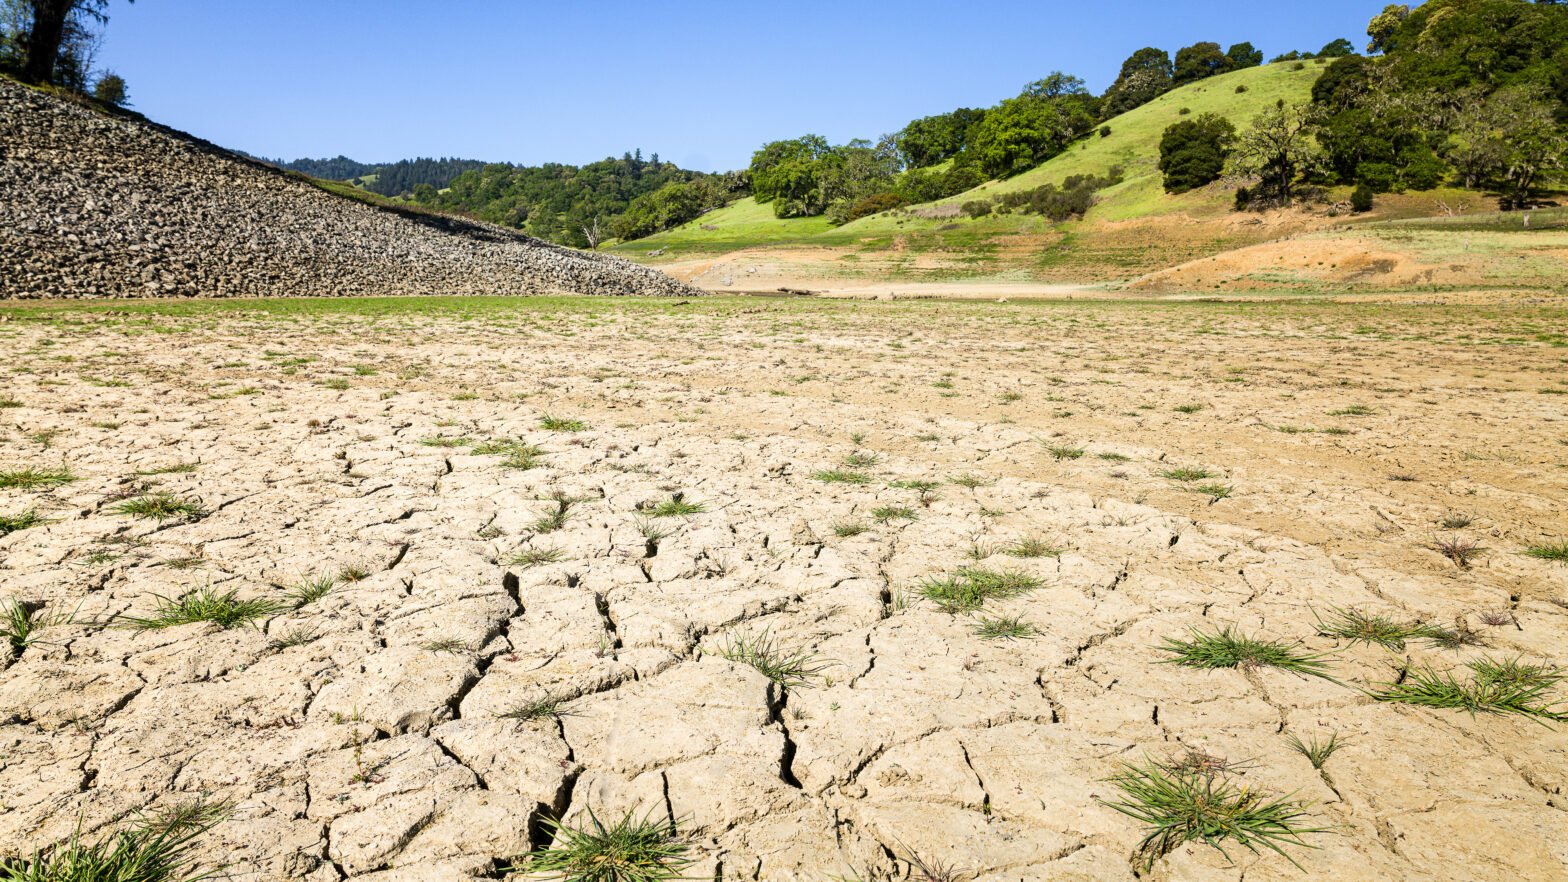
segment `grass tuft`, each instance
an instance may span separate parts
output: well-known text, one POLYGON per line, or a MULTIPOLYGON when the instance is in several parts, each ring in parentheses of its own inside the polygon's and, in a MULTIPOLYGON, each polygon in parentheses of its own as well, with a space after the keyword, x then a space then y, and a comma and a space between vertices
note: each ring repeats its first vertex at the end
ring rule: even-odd
POLYGON ((862 472, 839 469, 820 470, 812 475, 813 479, 828 483, 838 483, 861 484, 869 483, 871 480, 870 476, 862 472))
POLYGON ((1272 667, 1302 675, 1316 676, 1333 681, 1324 653, 1311 654, 1300 651, 1299 645, 1276 641, 1267 641, 1244 635, 1229 626, 1224 626, 1210 633, 1191 628, 1191 640, 1166 639, 1164 645, 1156 648, 1173 656, 1159 662, 1211 669, 1272 667))
POLYGON ((503 565, 520 567, 525 569, 549 563, 559 562, 565 558, 564 552, 559 549, 530 548, 513 554, 502 561, 503 565))
POLYGON ((117 514, 125 514, 162 521, 178 517, 188 517, 192 519, 199 519, 208 513, 199 503, 182 499, 166 491, 146 491, 137 496, 122 502, 111 511, 117 514))
POLYGON ((11 645, 16 655, 20 655, 29 645, 39 639, 37 632, 45 628, 74 622, 74 614, 41 615, 12 597, 0 609, 0 637, 11 645))
POLYGON ((645 509, 644 513, 648 516, 656 518, 690 516, 703 513, 707 510, 705 503, 686 500, 681 492, 676 492, 670 498, 645 509))
POLYGON ((813 679, 821 676, 831 663, 820 659, 816 651, 805 647, 787 648, 765 628, 759 635, 730 634, 716 650, 716 654, 726 659, 753 667, 770 680, 787 689, 809 685, 813 679))
POLYGON ((1195 482, 1219 476, 1201 467, 1177 467, 1163 471, 1159 474, 1166 479, 1184 482, 1195 482))
POLYGON ((1223 843, 1232 840, 1256 854, 1260 846, 1283 856, 1299 869, 1300 865, 1283 850, 1285 846, 1315 847, 1302 839, 1307 834, 1329 832, 1331 828, 1307 826, 1307 805, 1289 795, 1272 797, 1247 785, 1236 786, 1227 776, 1147 761, 1141 766, 1129 764, 1108 780, 1122 791, 1121 799, 1110 801, 1096 797, 1102 804, 1142 823, 1147 832, 1138 850, 1145 855, 1144 870, 1152 868, 1154 862, 1188 842, 1204 842, 1232 860, 1223 843))
POLYGON ((1476 540, 1467 537, 1457 536, 1443 538, 1434 538, 1428 542, 1427 547, 1444 555, 1462 569, 1467 569, 1473 560, 1486 553, 1486 549, 1476 540))
POLYGON ((495 718, 515 721, 519 723, 558 718, 571 713, 570 700, 563 699, 547 695, 540 698, 526 700, 501 713, 494 714, 495 718))
POLYGON ((901 506, 884 506, 876 508, 871 511, 871 516, 880 523, 885 524, 895 519, 911 521, 918 520, 919 516, 912 508, 901 506))
POLYGON ((1528 664, 1517 658, 1508 660, 1481 658, 1467 664, 1472 676, 1467 681, 1458 679, 1452 670, 1439 672, 1429 665, 1405 668, 1395 682, 1382 684, 1370 694, 1375 700, 1410 704, 1427 707, 1465 710, 1473 717, 1478 713, 1526 715, 1543 722, 1568 722, 1568 710, 1561 709, 1561 699, 1551 700, 1552 693, 1565 676, 1562 669, 1544 665, 1528 664))
POLYGON ((540 417, 539 424, 541 428, 552 431, 579 432, 587 430, 589 426, 582 421, 546 414, 540 417))
POLYGON ((199 622, 212 622, 225 629, 246 625, 254 626, 256 621, 285 611, 293 607, 288 603, 264 599, 239 600, 237 590, 219 593, 209 586, 174 599, 154 594, 157 605, 152 615, 146 617, 118 616, 119 626, 139 630, 152 630, 199 622))
POLYGON ((1321 636, 1334 637, 1359 643, 1376 644, 1391 649, 1403 649, 1407 640, 1426 635, 1426 629, 1421 624, 1413 622, 1404 623, 1398 622, 1389 617, 1368 612, 1363 610, 1331 607, 1325 616, 1313 610, 1317 625, 1317 633, 1321 636))
POLYGON ((1018 539, 1004 550, 1007 555, 1018 558, 1060 557, 1064 550, 1054 546, 1041 538, 1025 536, 1018 539))
POLYGON ((70 483, 79 478, 70 471, 68 466, 62 465, 57 468, 42 468, 28 467, 0 472, 0 489, 34 490, 49 487, 59 486, 70 483))
POLYGON ((1527 556, 1543 560, 1559 562, 1568 562, 1568 540, 1554 543, 1545 543, 1528 546, 1521 552, 1527 556))
POLYGON ((1039 578, 1017 570, 996 571, 980 567, 965 567, 943 576, 926 580, 918 586, 919 594, 950 614, 974 612, 983 608, 988 601, 1014 597, 1045 587, 1045 583, 1039 578))
POLYGON ((984 639, 1026 639, 1038 636, 1041 632, 1035 625, 1015 616, 999 616, 995 617, 980 617, 972 631, 975 635, 984 639))
POLYGON ((10 533, 44 524, 48 521, 32 509, 28 509, 12 514, 6 514, 0 513, 0 538, 10 534, 10 533))
POLYGON ((835 521, 832 525, 833 532, 840 538, 849 538, 860 535, 871 529, 865 523, 850 521, 835 521))
POLYGON ((692 862, 686 855, 691 846, 680 833, 678 823, 656 819, 652 813, 639 817, 630 809, 613 825, 602 822, 590 808, 587 823, 579 827, 567 827, 556 819, 544 818, 542 822, 553 840, 550 847, 524 855, 518 866, 529 874, 578 882, 663 882, 680 878, 680 872, 692 862))
POLYGON ((180 804, 152 818, 138 813, 130 824, 91 843, 82 842, 79 828, 69 840, 44 849, 35 849, 30 857, 0 860, 0 879, 4 882, 196 882, 224 869, 220 867, 198 874, 194 851, 196 840, 230 815, 229 804, 197 802, 180 804))
POLYGON ((324 574, 311 579, 304 579, 285 590, 290 602, 295 609, 299 609, 328 595, 335 589, 338 577, 328 574, 324 574))
POLYGON ((1321 771, 1329 758, 1339 749, 1344 746, 1344 742, 1340 741, 1336 734, 1332 734, 1324 741, 1314 734, 1305 742, 1293 734, 1287 735, 1286 740, 1291 748, 1306 757, 1315 769, 1321 771))

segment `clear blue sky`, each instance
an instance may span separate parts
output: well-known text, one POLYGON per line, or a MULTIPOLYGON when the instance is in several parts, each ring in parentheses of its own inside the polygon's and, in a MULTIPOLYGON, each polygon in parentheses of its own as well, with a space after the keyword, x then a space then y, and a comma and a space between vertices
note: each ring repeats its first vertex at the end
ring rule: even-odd
POLYGON ((1320 0, 1310 3, 1149 0, 956 0, 797 0, 793 2, 446 0, 139 0, 110 0, 111 19, 99 63, 127 78, 135 108, 159 121, 232 148, 285 159, 345 155, 368 163, 417 156, 454 156, 531 164, 554 161, 578 164, 635 149, 702 171, 742 167, 762 142, 816 132, 836 143, 896 130, 913 118, 965 106, 988 106, 1055 69, 1081 76, 1097 94, 1113 81, 1123 58, 1144 45, 1174 50, 1200 40, 1253 43, 1270 57, 1291 49, 1315 50, 1338 36, 1363 45, 1365 25, 1386 0, 1320 0))

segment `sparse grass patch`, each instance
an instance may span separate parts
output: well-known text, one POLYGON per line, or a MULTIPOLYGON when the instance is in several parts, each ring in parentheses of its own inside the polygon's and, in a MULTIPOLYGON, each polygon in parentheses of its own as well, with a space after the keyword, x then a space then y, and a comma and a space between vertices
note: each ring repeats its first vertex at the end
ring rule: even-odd
POLYGON ((45 468, 27 467, 0 472, 0 489, 36 490, 42 488, 59 486, 79 480, 65 464, 55 468, 45 468))
POLYGON ((1453 536, 1444 538, 1434 538, 1429 541, 1426 547, 1442 554, 1462 569, 1467 569, 1473 560, 1486 553, 1486 549, 1476 540, 1460 536, 1453 536))
POLYGON ((154 594, 157 604, 153 613, 147 617, 119 616, 114 621, 121 626, 137 630, 153 630, 198 622, 211 622, 225 629, 246 625, 254 626, 256 621, 292 609, 291 605, 280 601, 265 599, 239 600, 237 590, 219 592, 209 586, 174 599, 154 594))
POLYGON ((559 718, 570 713, 570 701, 552 696, 546 695, 539 698, 526 700, 501 713, 493 714, 499 719, 511 720, 520 723, 530 722, 545 719, 559 718))
POLYGON ((138 813, 127 826, 107 834, 90 844, 82 841, 79 828, 69 840, 47 848, 35 849, 29 857, 0 860, 0 882, 196 882, 222 870, 222 866, 198 874, 194 841, 229 816, 230 806, 197 801, 178 805, 152 818, 138 813))
POLYGON ((472 439, 462 436, 444 436, 438 435, 423 438, 419 440, 420 445, 442 448, 455 448, 476 443, 472 439))
POLYGON ((578 828, 567 827, 556 819, 545 818, 541 821, 551 837, 552 846, 520 857, 517 867, 532 875, 578 882, 664 882, 681 878, 680 872, 692 862, 686 855, 690 847, 675 823, 656 819, 652 813, 639 817, 632 808, 613 824, 605 824, 589 808, 587 823, 578 828))
POLYGON ((662 501, 644 510, 644 514, 650 517, 660 518, 665 517, 681 517, 697 515, 707 511, 705 503, 686 500, 681 492, 676 492, 667 500, 662 501))
POLYGON ((172 474, 191 473, 196 471, 199 464, 193 461, 183 461, 164 466, 158 467, 148 470, 141 470, 134 473, 139 476, 152 476, 172 474))
POLYGON ((419 649, 435 653, 458 654, 470 652, 471 650, 467 643, 457 638, 442 638, 420 644, 419 649))
POLYGON ((1087 451, 1085 447, 1066 444, 1047 444, 1047 450, 1056 461, 1075 460, 1084 456, 1087 451))
POLYGON ((950 483, 971 490, 993 483, 993 480, 971 474, 962 474, 949 479, 950 483))
POLYGON ((1131 461, 1131 457, 1115 452, 1103 452, 1095 455, 1102 460, 1119 463, 1123 463, 1131 461))
POLYGON ((1012 598, 1046 586, 1042 579, 1018 570, 996 571, 981 567, 965 567, 945 575, 925 580, 917 587, 920 596, 935 603, 940 609, 951 614, 974 612, 981 609, 990 601, 1012 598))
POLYGON ((367 578, 371 575, 370 571, 359 564, 351 563, 342 566, 339 570, 336 576, 336 580, 345 583, 352 583, 361 581, 367 578))
POLYGON ((587 430, 589 426, 582 421, 545 414, 540 417, 539 422, 540 427, 550 431, 579 432, 587 430))
POLYGON ((1199 404, 1184 404, 1173 407, 1174 412, 1185 414, 1190 414, 1198 412, 1203 409, 1203 405, 1199 404))
POLYGON ((16 655, 20 655, 29 645, 38 639, 37 632, 45 628, 74 623, 74 614, 62 614, 44 615, 32 610, 14 598, 10 598, 4 605, 0 605, 0 637, 11 645, 16 655))
POLYGON ((984 639, 1025 639, 1037 636, 1040 632, 1036 626, 1017 616, 999 616, 995 617, 980 617, 972 630, 975 635, 984 639))
POLYGON ((1064 551, 1039 537, 1022 536, 1004 549, 1004 553, 1017 558, 1059 557, 1064 551))
POLYGON ((0 538, 13 532, 41 525, 48 521, 31 508, 12 514, 0 513, 0 538))
POLYGON ((1334 416, 1361 416, 1374 414, 1376 412, 1374 408, 1364 405, 1357 404, 1334 410, 1329 411, 1328 414, 1334 416))
POLYGON ((785 647, 767 628, 758 635, 730 634, 717 648, 714 653, 728 660, 752 666, 770 680, 787 689, 811 685, 812 680, 819 677, 832 663, 820 659, 816 651, 803 646, 794 648, 785 647))
POLYGON ((301 628, 293 628, 283 634, 269 643, 269 647, 279 651, 296 646, 305 645, 319 638, 319 634, 312 630, 301 628))
POLYGON ((812 476, 813 479, 828 483, 839 483, 862 484, 871 482, 870 476, 862 472, 837 469, 816 471, 812 476))
POLYGON ((337 578, 329 574, 324 574, 311 579, 304 579, 286 589, 286 595, 295 609, 299 609, 328 595, 336 588, 337 578))
POLYGON ((1429 666, 1405 668, 1395 682, 1383 684, 1370 694, 1375 700, 1403 703, 1435 708, 1465 709, 1473 718, 1477 713, 1526 715, 1542 722, 1568 722, 1568 712, 1561 710, 1562 700, 1551 700, 1552 693, 1565 676, 1561 668, 1525 663, 1518 659, 1506 660, 1481 658, 1467 665, 1472 675, 1468 681, 1458 679, 1452 670, 1440 672, 1429 666))
POLYGON ((130 515, 162 521, 177 517, 188 517, 192 519, 200 519, 208 513, 198 502, 182 499, 167 491, 145 491, 139 495, 124 501, 112 509, 113 513, 130 515))
POLYGON ((1568 562, 1568 542, 1560 541, 1555 543, 1544 543, 1528 546, 1522 550, 1521 554, 1538 559, 1559 562, 1568 562))
POLYGON ((880 462, 880 457, 877 453, 858 451, 845 458, 844 465, 849 468, 856 469, 867 468, 875 465, 880 462))
POLYGON ((850 521, 846 522, 836 521, 831 525, 835 535, 841 538, 849 538, 860 535, 871 529, 865 523, 850 521))
POLYGON ((876 508, 871 511, 872 517, 880 523, 885 524, 893 520, 900 520, 913 521, 919 519, 919 515, 912 508, 896 506, 885 506, 876 508))
POLYGON ((560 492, 556 492, 551 498, 554 504, 543 513, 530 525, 536 533, 549 533, 561 529, 568 521, 570 509, 575 501, 560 492))
POLYGON ((1302 839, 1307 834, 1329 832, 1332 828, 1307 826, 1307 805, 1289 796, 1270 797, 1255 787, 1234 785, 1228 777, 1146 761, 1142 766, 1129 764, 1108 780, 1123 792, 1116 802, 1096 797, 1102 804, 1142 823, 1148 831, 1138 850, 1144 855, 1144 870, 1152 869, 1153 863, 1188 842, 1203 842, 1232 859, 1222 843, 1232 840, 1257 854, 1260 846, 1278 854, 1300 867, 1282 848, 1289 846, 1316 848, 1302 839))
POLYGON ((1333 754, 1345 744, 1338 739, 1336 734, 1331 733, 1325 741, 1314 735, 1305 741, 1293 734, 1287 735, 1286 740, 1292 749, 1306 757, 1316 770, 1323 770, 1324 765, 1333 754))
POLYGON ((1400 623, 1389 617, 1353 608, 1331 607, 1325 617, 1313 609, 1318 635, 1338 638, 1354 642, 1379 645, 1394 650, 1403 649, 1407 640, 1423 636, 1427 631, 1423 625, 1414 622, 1400 623))
POLYGON ((1228 498, 1234 494, 1234 485, 1218 482, 1210 482, 1196 485, 1190 488, 1194 491, 1207 496, 1213 501, 1217 501, 1228 498))
POLYGON ((1242 634, 1230 626, 1223 626, 1211 632, 1204 632, 1195 628, 1190 630, 1191 640, 1165 639, 1164 645, 1155 648, 1172 656, 1159 662, 1210 669, 1272 667, 1302 675, 1308 675, 1333 680, 1324 653, 1311 654, 1301 651, 1298 644, 1263 640, 1242 634))
POLYGON ((1185 482, 1194 482, 1219 476, 1202 467, 1176 467, 1160 471, 1160 476, 1170 480, 1185 482))
POLYGON ((1473 523, 1473 518, 1470 514, 1452 512, 1445 515, 1437 522, 1446 529, 1455 530, 1467 528, 1473 523))
POLYGON ((558 562, 564 559, 564 553, 559 549, 530 548, 513 554, 502 561, 503 565, 520 567, 525 569, 549 563, 558 562))

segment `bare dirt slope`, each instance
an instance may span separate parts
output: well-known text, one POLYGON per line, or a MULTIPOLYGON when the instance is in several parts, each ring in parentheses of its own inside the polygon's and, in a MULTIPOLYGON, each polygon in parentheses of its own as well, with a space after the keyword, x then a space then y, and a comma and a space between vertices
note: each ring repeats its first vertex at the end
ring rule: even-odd
POLYGON ((698 879, 901 877, 915 860, 987 880, 1133 880, 1145 827, 1104 804, 1123 795, 1108 778, 1129 762, 1185 763, 1236 788, 1303 801, 1304 844, 1279 855, 1188 844, 1154 860, 1151 879, 1552 880, 1568 875, 1568 728, 1522 715, 1428 708, 1374 699, 1412 665, 1469 683, 1484 659, 1568 664, 1568 567, 1520 553, 1568 534, 1568 433, 1560 312, 1331 306, 892 304, 474 299, 10 311, 0 330, 9 361, 0 470, 69 468, 70 483, 0 490, 0 514, 42 519, 0 539, 0 593, 47 623, 20 652, 0 640, 0 853, 17 853, 195 796, 232 802, 234 817, 201 841, 202 856, 240 878, 454 880, 493 874, 549 840, 542 817, 674 816, 698 879), (1205 669, 1177 665, 1162 645, 1227 628, 1322 656, 1332 680, 1263 666, 1205 669), (250 623, 133 627, 175 598, 209 589, 279 605, 250 623), (1426 624, 1431 635, 1377 646, 1320 634, 1336 607, 1426 624), (929 598, 965 566, 1005 575, 1018 592, 963 612, 929 598), (724 656, 739 641, 763 637, 813 660, 785 684, 724 656), (161 493, 197 508, 159 520, 121 512, 161 493), (1319 771, 1287 737, 1342 743, 1319 771), (1441 539, 1479 544, 1464 568, 1432 547, 1441 539), (314 599, 288 593, 323 577, 332 591, 314 599), (660 517, 672 499, 697 509, 660 517))
POLYGON ((0 78, 0 298, 172 297, 525 294, 691 295, 701 293, 661 273, 615 257, 586 254, 482 223, 429 215, 396 213, 328 193, 298 178, 177 132, 134 119, 109 117, 0 78))

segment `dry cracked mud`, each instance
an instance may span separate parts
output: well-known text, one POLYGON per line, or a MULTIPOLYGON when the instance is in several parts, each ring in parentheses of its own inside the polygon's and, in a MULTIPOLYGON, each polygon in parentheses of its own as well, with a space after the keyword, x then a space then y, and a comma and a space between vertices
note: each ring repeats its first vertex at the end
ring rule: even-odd
POLYGON ((1568 664, 1568 567, 1519 552, 1568 533, 1563 318, 1536 311, 1330 305, 803 303, 768 301, 375 300, 11 308, 0 314, 6 371, 0 470, 69 468, 71 482, 0 490, 0 515, 33 511, 42 521, 0 538, 0 601, 17 600, 43 625, 20 650, 0 643, 0 853, 20 853, 196 796, 230 803, 233 815, 198 844, 231 879, 449 880, 499 876, 549 839, 544 819, 643 813, 677 818, 692 847, 686 877, 733 879, 922 878, 910 861, 982 880, 1559 879, 1568 874, 1568 728, 1526 716, 1417 707, 1373 698, 1407 663, 1457 671, 1481 657, 1568 664), (1122 764, 1198 756, 1248 791, 1295 795, 1316 832, 1280 854, 1186 843, 1143 868, 1140 823, 1110 808, 1122 764), (1172 664, 1163 642, 1223 627, 1325 654, 1334 680, 1261 666, 1211 670, 1172 664), (1318 618, 1336 607, 1445 626, 1467 646, 1413 638, 1398 649, 1319 635, 1318 618), (250 623, 126 627, 170 599, 208 590, 273 604, 250 623), (967 566, 1014 574, 1035 589, 952 614, 922 596, 921 586, 967 566), (755 638, 812 654, 806 681, 782 685, 724 651, 755 638), (159 519, 120 513, 126 501, 165 493, 199 509, 159 519), (1014 639, 981 637, 978 624, 1007 615, 1035 628, 1014 639), (1429 546, 1457 535, 1482 549, 1464 568, 1429 546), (1341 741, 1319 771, 1287 739, 1341 741), (1206 492, 1166 475, 1182 466, 1211 472, 1206 492), (288 593, 323 576, 332 590, 305 603, 288 593), (660 517, 654 506, 675 500, 701 510, 660 517), (833 469, 865 476, 862 483, 823 480, 833 469))

